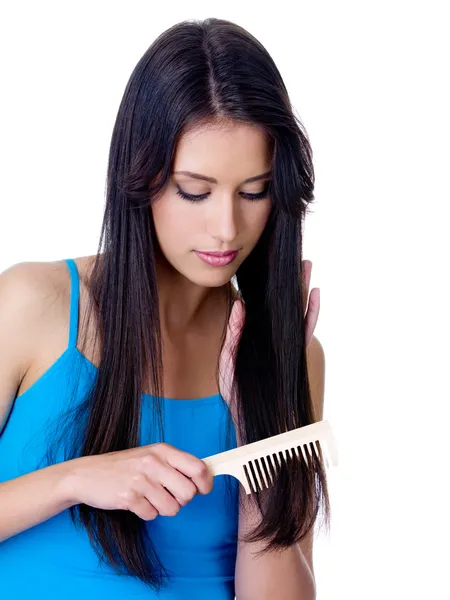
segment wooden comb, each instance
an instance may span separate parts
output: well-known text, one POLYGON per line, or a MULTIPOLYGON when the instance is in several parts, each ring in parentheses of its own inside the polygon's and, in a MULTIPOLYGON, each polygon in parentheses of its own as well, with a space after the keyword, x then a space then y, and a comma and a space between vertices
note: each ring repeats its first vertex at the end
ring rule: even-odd
POLYGON ((214 476, 224 474, 232 475, 239 480, 248 495, 274 483, 274 476, 284 460, 287 465, 290 458, 302 458, 308 466, 308 454, 312 457, 314 452, 320 461, 320 455, 317 445, 319 441, 325 465, 329 469, 338 465, 338 456, 336 442, 328 420, 324 420, 280 434, 273 436, 214 455, 202 459, 207 465, 214 476))

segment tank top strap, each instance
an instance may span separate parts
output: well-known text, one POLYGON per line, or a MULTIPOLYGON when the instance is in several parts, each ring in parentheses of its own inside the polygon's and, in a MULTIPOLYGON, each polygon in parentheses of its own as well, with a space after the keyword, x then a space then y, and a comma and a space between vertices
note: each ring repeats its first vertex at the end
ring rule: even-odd
POLYGON ((80 293, 79 288, 80 286, 78 270, 75 261, 72 259, 66 259, 66 262, 69 268, 71 284, 70 301, 70 314, 69 337, 68 347, 76 347, 77 342, 78 328, 79 299, 80 293))

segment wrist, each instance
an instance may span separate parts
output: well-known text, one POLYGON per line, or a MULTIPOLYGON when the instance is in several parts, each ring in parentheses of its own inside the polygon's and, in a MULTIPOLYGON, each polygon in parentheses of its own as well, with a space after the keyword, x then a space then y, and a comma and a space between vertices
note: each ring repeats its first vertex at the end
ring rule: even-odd
POLYGON ((61 463, 54 466, 60 468, 60 475, 58 479, 57 495, 64 510, 81 503, 79 488, 79 471, 80 463, 87 457, 81 457, 61 463))

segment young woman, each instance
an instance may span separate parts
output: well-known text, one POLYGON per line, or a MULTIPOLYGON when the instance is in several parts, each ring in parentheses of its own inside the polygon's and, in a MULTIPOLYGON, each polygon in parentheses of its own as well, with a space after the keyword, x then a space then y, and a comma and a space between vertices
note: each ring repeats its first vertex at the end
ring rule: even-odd
POLYGON ((0 275, 0 583, 7 597, 52 599, 145 598, 215 600, 313 599, 315 594, 312 560, 312 532, 321 505, 328 524, 329 506, 325 474, 320 460, 281 466, 274 486, 247 496, 232 476, 213 477, 201 458, 320 420, 323 400, 323 351, 313 332, 319 311, 317 288, 307 302, 311 262, 302 261, 302 223, 313 196, 314 180, 311 149, 306 134, 294 116, 282 78, 265 48, 243 28, 222 19, 178 23, 160 36, 139 61, 127 85, 114 128, 109 158, 106 207, 97 255, 48 263, 19 263, 0 275))

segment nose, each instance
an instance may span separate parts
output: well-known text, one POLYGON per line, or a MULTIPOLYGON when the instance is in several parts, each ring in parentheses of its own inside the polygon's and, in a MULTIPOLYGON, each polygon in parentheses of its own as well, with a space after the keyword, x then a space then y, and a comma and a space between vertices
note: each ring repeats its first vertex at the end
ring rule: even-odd
POLYGON ((237 237, 239 230, 238 222, 239 216, 239 208, 232 194, 225 194, 218 195, 210 205, 210 212, 208 216, 208 233, 213 237, 221 241, 229 244, 237 237))

